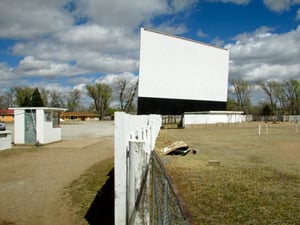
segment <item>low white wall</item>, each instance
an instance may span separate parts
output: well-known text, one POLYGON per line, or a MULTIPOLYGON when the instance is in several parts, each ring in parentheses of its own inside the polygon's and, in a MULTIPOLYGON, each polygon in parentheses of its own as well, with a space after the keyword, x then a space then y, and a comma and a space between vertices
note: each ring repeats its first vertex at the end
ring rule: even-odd
POLYGON ((183 124, 184 126, 201 124, 205 124, 224 123, 235 123, 244 122, 246 121, 246 117, 245 115, 235 114, 186 114, 184 115, 183 124))
POLYGON ((13 132, 9 131, 0 131, 0 150, 10 149, 11 147, 11 133, 13 132))
POLYGON ((52 122, 44 122, 44 128, 43 126, 44 131, 43 142, 40 144, 45 144, 53 142, 60 141, 62 140, 62 136, 61 129, 60 127, 53 127, 53 126, 52 122))
POLYGON ((25 117, 24 110, 22 109, 14 109, 14 144, 24 144, 25 142, 25 117))
POLYGON ((300 122, 300 115, 284 115, 283 117, 283 121, 286 122, 300 122))
POLYGON ((129 152, 129 143, 133 141, 139 141, 144 142, 143 146, 143 150, 146 154, 150 154, 150 151, 154 148, 156 139, 159 133, 160 128, 162 123, 162 119, 160 115, 130 115, 123 112, 115 112, 115 134, 114 141, 115 139, 114 148, 114 161, 115 169, 114 167, 115 177, 115 224, 126 224, 127 210, 127 203, 126 199, 127 191, 127 170, 128 166, 127 164, 129 152))

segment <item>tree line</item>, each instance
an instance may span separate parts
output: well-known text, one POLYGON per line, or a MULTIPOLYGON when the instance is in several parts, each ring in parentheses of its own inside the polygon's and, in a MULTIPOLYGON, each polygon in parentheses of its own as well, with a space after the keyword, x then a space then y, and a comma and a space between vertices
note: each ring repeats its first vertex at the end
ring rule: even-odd
POLYGON ((97 113, 100 120, 108 115, 112 115, 114 111, 119 110, 127 112, 132 112, 136 111, 136 98, 138 85, 138 81, 133 83, 128 80, 120 78, 114 84, 110 85, 102 83, 96 83, 92 85, 86 85, 87 96, 92 100, 88 107, 82 103, 82 91, 75 89, 66 94, 64 94, 54 89, 50 90, 40 87, 33 88, 25 86, 16 86, 3 93, 0 93, 0 109, 5 109, 11 107, 51 107, 68 108, 69 111, 87 111, 97 113), (114 101, 116 107, 110 107, 114 101))
POLYGON ((299 81, 292 79, 284 81, 279 82, 274 80, 264 81, 258 81, 253 83, 240 79, 229 79, 233 89, 228 91, 227 110, 239 110, 243 111, 247 114, 269 116, 294 115, 300 115, 300 85, 299 81), (260 101, 258 105, 253 105, 250 100, 252 95, 261 90, 266 100, 260 101))
MULTIPOLYGON (((87 95, 92 100, 88 107, 84 106, 81 101, 82 95, 81 91, 77 89, 70 92, 65 95, 55 89, 49 90, 42 88, 32 88, 24 86, 20 86, 12 87, 9 91, 0 94, 0 108, 8 108, 14 106, 24 107, 27 106, 42 106, 68 108, 69 111, 88 111, 97 113, 101 119, 108 115, 113 115, 113 112, 117 110, 128 112, 136 112, 136 98, 138 86, 138 81, 133 83, 125 79, 119 79, 111 85, 100 83, 86 86, 87 95), (112 103, 116 104, 112 108, 112 103)), ((262 116, 283 115, 300 115, 300 85, 299 81, 293 79, 279 82, 274 80, 264 81, 259 81, 252 83, 242 79, 230 79, 229 82, 233 88, 228 90, 227 110, 234 111, 243 111, 247 114, 262 116), (264 96, 264 100, 259 102, 259 104, 252 104, 251 99, 252 95, 256 93, 261 90, 264 96)))

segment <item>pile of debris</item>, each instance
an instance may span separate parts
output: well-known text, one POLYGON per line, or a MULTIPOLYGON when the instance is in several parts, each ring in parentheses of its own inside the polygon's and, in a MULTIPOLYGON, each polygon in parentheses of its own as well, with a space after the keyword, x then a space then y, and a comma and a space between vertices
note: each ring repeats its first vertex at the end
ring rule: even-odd
POLYGON ((190 148, 189 147, 185 142, 181 141, 177 141, 166 147, 162 150, 164 155, 185 155, 189 153, 190 152, 190 148))
MULTIPOLYGON (((165 155, 180 155, 184 156, 190 152, 191 150, 193 154, 198 154, 199 152, 200 151, 196 149, 192 149, 183 141, 176 141, 170 145, 164 148, 163 147, 162 153, 165 155)), ((208 166, 220 166, 221 164, 220 160, 208 160, 208 166)))

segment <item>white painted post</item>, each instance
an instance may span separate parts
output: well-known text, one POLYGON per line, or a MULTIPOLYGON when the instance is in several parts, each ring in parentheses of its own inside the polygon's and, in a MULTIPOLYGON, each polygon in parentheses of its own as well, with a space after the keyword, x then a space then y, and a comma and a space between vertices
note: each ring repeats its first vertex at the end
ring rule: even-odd
MULTIPOLYGON (((146 174, 147 169, 149 164, 149 158, 146 152, 144 151, 145 149, 146 142, 142 141, 129 141, 129 160, 128 183, 128 199, 127 197, 128 205, 128 217, 127 215, 128 220, 128 224, 142 224, 142 221, 149 221, 150 217, 149 213, 147 213, 147 208, 142 208, 143 214, 141 212, 137 211, 136 204, 138 200, 139 195, 141 191, 142 182, 146 174)), ((144 202, 140 202, 140 207, 143 207, 144 202)), ((147 186, 146 189, 147 192, 147 186)), ((144 200, 140 199, 142 201, 144 200)))
MULTIPOLYGON (((155 145, 155 141, 160 129, 162 119, 160 115, 140 116, 129 115, 122 112, 115 112, 115 155, 114 160, 115 170, 115 224, 126 224, 131 219, 133 210, 134 210, 137 192, 141 186, 141 180, 144 175, 149 163, 149 156, 150 152, 155 145), (133 147, 134 148, 143 148, 137 153, 128 150, 133 147), (134 147, 132 143, 143 143, 142 146, 134 147), (128 155, 133 154, 133 159, 128 159, 128 155)), ((147 217, 148 213, 146 213, 147 217)))
POLYGON ((127 157, 127 150, 126 148, 128 141, 129 136, 127 136, 128 132, 128 127, 126 123, 126 116, 124 112, 115 112, 115 131, 114 144, 115 152, 114 159, 115 181, 114 179, 115 185, 115 224, 126 224, 126 179, 127 167, 126 163, 127 157))
POLYGON ((261 134, 261 125, 259 123, 258 132, 259 137, 261 134))

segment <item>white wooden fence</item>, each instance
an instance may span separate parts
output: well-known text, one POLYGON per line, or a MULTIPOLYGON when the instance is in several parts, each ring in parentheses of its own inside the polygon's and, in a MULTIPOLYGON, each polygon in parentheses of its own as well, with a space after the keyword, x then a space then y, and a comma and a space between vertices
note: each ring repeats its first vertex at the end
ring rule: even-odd
POLYGON ((115 152, 114 154, 115 160, 114 164, 115 168, 115 224, 120 225, 130 224, 135 212, 134 208, 139 196, 139 190, 142 184, 142 179, 144 178, 147 171, 151 152, 155 146, 155 142, 159 132, 162 123, 162 119, 160 115, 130 115, 123 112, 115 112, 115 147, 114 145, 115 152))

